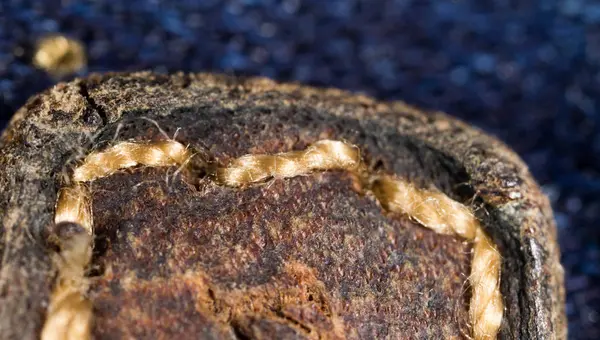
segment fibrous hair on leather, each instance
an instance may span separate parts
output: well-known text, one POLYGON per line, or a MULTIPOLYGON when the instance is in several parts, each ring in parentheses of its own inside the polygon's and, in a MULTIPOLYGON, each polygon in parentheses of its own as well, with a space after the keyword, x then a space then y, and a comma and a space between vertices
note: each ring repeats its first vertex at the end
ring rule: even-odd
MULTIPOLYGON (((359 178, 365 190, 373 193, 384 209, 390 212, 405 214, 424 226, 438 233, 458 236, 473 243, 471 271, 469 278, 472 294, 469 307, 469 317, 472 327, 472 336, 476 339, 495 339, 501 324, 504 309, 500 288, 501 255, 477 219, 466 206, 450 198, 440 191, 422 189, 396 176, 370 173, 362 161, 358 147, 344 142, 332 140, 321 140, 300 151, 293 151, 274 154, 245 155, 233 160, 225 167, 207 166, 204 172, 217 184, 232 187, 243 187, 273 178, 288 178, 320 171, 348 171, 359 178)), ((72 178, 74 184, 61 190, 56 206, 55 225, 67 222, 76 223, 82 227, 87 237, 79 235, 61 243, 59 260, 55 261, 59 274, 54 288, 42 334, 42 340, 67 339, 91 339, 92 305, 86 298, 87 284, 85 269, 89 264, 94 231, 91 208, 91 197, 84 184, 99 178, 103 178, 123 169, 138 166, 160 167, 169 166, 185 167, 198 155, 184 145, 174 140, 167 140, 158 142, 120 142, 104 150, 90 153, 74 171, 72 178)))

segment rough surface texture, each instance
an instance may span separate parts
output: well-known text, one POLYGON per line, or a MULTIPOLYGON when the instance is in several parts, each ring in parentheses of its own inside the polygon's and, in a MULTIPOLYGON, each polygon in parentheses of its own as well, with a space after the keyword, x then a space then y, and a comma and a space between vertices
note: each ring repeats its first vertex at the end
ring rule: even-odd
POLYGON ((95 217, 100 237, 109 240, 106 249, 99 249, 99 264, 104 271, 93 290, 98 320, 95 333, 106 339, 128 336, 152 338, 183 333, 193 338, 213 333, 199 318, 221 325, 224 330, 254 338, 272 339, 271 329, 275 326, 300 338, 341 338, 345 337, 370 339, 403 334, 419 338, 449 338, 461 336, 460 329, 466 325, 466 300, 463 294, 464 274, 469 270, 468 244, 450 237, 442 237, 404 220, 398 221, 385 217, 373 198, 361 197, 351 191, 352 182, 334 173, 284 180, 242 191, 219 187, 207 182, 197 190, 181 181, 166 185, 166 170, 156 171, 138 171, 133 175, 119 175, 99 181, 95 187, 95 217), (424 318, 425 314, 437 319, 435 323, 424 318))
MULTIPOLYGON (((96 332, 101 338, 124 334, 150 338, 150 331, 170 337, 175 334, 202 334, 208 338, 262 338, 274 331, 289 338, 398 336, 431 338, 460 336, 465 326, 467 300, 463 291, 468 272, 469 246, 453 238, 436 235, 400 217, 384 215, 373 198, 360 196, 352 188, 352 180, 342 173, 328 173, 275 182, 241 191, 217 187, 207 182, 191 183, 182 177, 171 177, 175 169, 140 169, 96 181, 93 185, 95 222, 98 229, 92 296, 98 315, 96 332)), ((44 239, 45 230, 51 225, 56 192, 68 174, 69 164, 89 151, 120 140, 164 138, 150 118, 171 137, 178 130, 176 140, 207 151, 220 163, 249 152, 273 152, 299 149, 321 138, 343 139, 359 145, 369 166, 383 172, 400 174, 424 186, 434 184, 456 200, 473 203, 486 228, 503 253, 502 290, 506 307, 501 339, 565 338, 564 297, 555 231, 547 201, 520 160, 501 143, 442 114, 420 112, 401 103, 382 103, 336 90, 320 90, 292 85, 280 85, 264 79, 240 79, 208 75, 175 75, 170 77, 142 74, 97 76, 57 86, 32 100, 16 115, 1 140, 0 207, 2 213, 0 287, 0 338, 34 338, 41 325, 53 276, 44 239)))

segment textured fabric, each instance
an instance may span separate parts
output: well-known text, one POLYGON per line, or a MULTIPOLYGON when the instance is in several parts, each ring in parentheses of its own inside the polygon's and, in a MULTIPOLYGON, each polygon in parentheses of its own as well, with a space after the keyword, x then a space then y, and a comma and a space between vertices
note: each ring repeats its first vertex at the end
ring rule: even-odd
POLYGON ((29 65, 31 47, 37 38, 50 32, 61 32, 84 41, 89 55, 88 69, 82 72, 151 69, 162 71, 220 71, 238 74, 263 75, 277 79, 363 91, 383 99, 401 99, 423 107, 444 110, 502 138, 523 157, 551 199, 555 210, 567 279, 568 306, 571 339, 592 339, 600 336, 600 228, 600 159, 594 156, 600 153, 600 115, 597 110, 600 73, 600 4, 585 0, 541 1, 507 1, 327 0, 309 0, 95 1, 91 3, 51 0, 27 1, 7 0, 0 2, 0 119, 4 122, 31 95, 51 85, 55 81, 29 65))

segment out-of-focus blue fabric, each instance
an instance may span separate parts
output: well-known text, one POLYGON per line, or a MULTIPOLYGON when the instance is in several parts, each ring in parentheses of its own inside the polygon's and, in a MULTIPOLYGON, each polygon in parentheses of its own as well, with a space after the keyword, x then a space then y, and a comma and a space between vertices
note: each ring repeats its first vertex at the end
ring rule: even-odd
POLYGON ((524 158, 550 198, 555 210, 567 279, 570 339, 600 339, 600 2, 588 0, 262 0, 100 0, 87 2, 64 0, 0 0, 0 124, 4 125, 13 113, 28 97, 52 84, 53 80, 42 72, 31 67, 26 57, 15 55, 16 51, 27 51, 38 37, 55 31, 83 40, 90 55, 88 69, 82 72, 153 69, 160 72, 179 71, 217 71, 235 74, 256 75, 365 92, 382 99, 401 99, 423 107, 442 110, 466 120, 503 139, 524 158))

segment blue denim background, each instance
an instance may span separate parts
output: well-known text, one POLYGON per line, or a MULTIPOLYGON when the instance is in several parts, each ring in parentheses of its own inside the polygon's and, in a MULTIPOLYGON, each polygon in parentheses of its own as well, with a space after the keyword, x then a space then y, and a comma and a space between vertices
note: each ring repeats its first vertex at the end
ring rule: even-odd
POLYGON ((0 0, 0 127, 33 94, 51 85, 55 80, 30 66, 28 59, 14 54, 19 48, 28 52, 38 37, 51 32, 60 32, 85 41, 89 56, 88 72, 152 69, 161 72, 178 71, 217 71, 237 74, 256 75, 365 92, 382 99, 400 99, 426 108, 443 110, 480 127, 504 140, 523 157, 551 200, 555 211, 567 280, 570 339, 600 339, 600 140, 600 1, 582 0, 226 0, 172 1, 99 0, 91 2, 60 0, 0 0))

